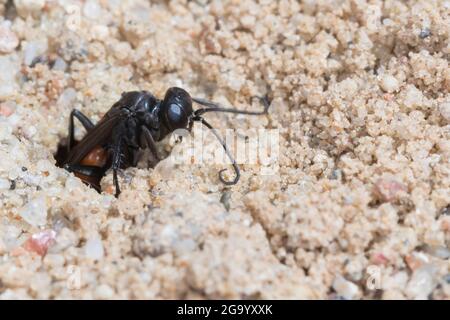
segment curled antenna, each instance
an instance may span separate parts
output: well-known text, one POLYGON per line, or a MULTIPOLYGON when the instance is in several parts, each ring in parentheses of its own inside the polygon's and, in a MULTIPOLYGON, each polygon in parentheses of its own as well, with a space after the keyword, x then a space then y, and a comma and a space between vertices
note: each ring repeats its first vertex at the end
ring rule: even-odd
POLYGON ((237 165, 235 160, 229 151, 224 141, 217 132, 216 129, 211 126, 206 120, 199 116, 197 116, 193 118, 193 121, 199 121, 209 129, 211 130, 211 131, 215 136, 221 144, 225 152, 230 160, 231 160, 233 168, 235 172, 235 177, 232 181, 228 181, 223 178, 223 173, 227 169, 223 169, 219 171, 219 177, 220 181, 226 185, 232 185, 236 184, 239 180, 240 176, 240 171, 237 165))
MULTIPOLYGON (((227 169, 222 169, 219 173, 219 177, 220 181, 226 185, 234 185, 239 181, 240 177, 240 171, 237 165, 235 160, 231 154, 227 146, 224 141, 214 128, 203 118, 201 117, 204 113, 211 112, 222 112, 238 114, 255 115, 262 115, 267 114, 270 103, 267 96, 263 97, 253 96, 252 99, 256 98, 260 100, 261 104, 265 107, 263 111, 249 111, 241 110, 234 108, 229 108, 223 107, 216 103, 199 98, 192 98, 193 101, 208 108, 202 108, 195 110, 193 114, 192 121, 200 122, 209 129, 215 136, 221 144, 225 152, 232 163, 233 168, 235 172, 235 177, 232 181, 228 181, 223 178, 223 173, 227 169)), ((192 122, 191 123, 190 127, 192 126, 192 122)))

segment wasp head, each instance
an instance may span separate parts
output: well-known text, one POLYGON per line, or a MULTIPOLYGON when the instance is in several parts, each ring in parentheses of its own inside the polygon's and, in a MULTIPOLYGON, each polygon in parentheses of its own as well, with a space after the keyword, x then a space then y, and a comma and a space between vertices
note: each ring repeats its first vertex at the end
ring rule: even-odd
POLYGON ((171 131, 178 129, 187 129, 189 125, 190 119, 193 113, 192 103, 192 99, 188 92, 183 89, 176 87, 172 87, 167 90, 165 97, 161 105, 161 117, 164 125, 171 131))

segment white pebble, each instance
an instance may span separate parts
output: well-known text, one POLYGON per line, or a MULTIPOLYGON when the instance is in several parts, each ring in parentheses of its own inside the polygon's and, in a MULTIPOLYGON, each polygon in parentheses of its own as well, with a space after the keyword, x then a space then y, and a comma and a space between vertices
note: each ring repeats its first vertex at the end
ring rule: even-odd
POLYGON ((65 259, 63 255, 58 254, 48 253, 45 257, 43 263, 47 266, 51 266, 52 268, 63 267, 65 262, 65 259))
POLYGON ((102 11, 100 6, 97 1, 93 0, 89 0, 84 4, 83 8, 83 12, 84 16, 88 18, 93 20, 98 19, 101 15, 102 11))
POLYGON ((240 20, 243 26, 247 28, 250 28, 254 26, 256 21, 256 20, 255 16, 248 15, 244 15, 240 20))
POLYGON ((91 33, 94 39, 103 40, 105 40, 109 35, 109 30, 107 26, 101 25, 97 25, 92 28, 91 33))
POLYGON ((16 113, 12 113, 8 118, 8 122, 11 126, 16 127, 20 122, 21 124, 22 116, 16 113))
POLYGON ((422 105, 423 101, 423 95, 421 91, 417 89, 414 85, 409 85, 405 93, 404 101, 404 105, 408 108, 412 108, 417 107, 422 105))
POLYGON ((98 299, 108 299, 112 298, 114 294, 114 290, 109 286, 105 284, 102 284, 98 286, 95 291, 95 298, 98 299))
POLYGON ((73 231, 67 228, 68 227, 63 227, 59 232, 57 237, 56 240, 56 244, 49 248, 49 251, 54 253, 58 252, 63 251, 63 250, 73 246, 77 246, 79 239, 78 234, 73 231))
POLYGON ((34 60, 39 56, 45 54, 48 48, 48 45, 46 41, 31 41, 26 43, 24 51, 24 63, 27 65, 31 65, 34 60))
POLYGON ((444 119, 450 122, 450 102, 443 102, 439 107, 439 109, 440 113, 444 119))
POLYGON ((398 80, 393 76, 388 74, 386 74, 382 76, 380 84, 383 90, 389 93, 391 93, 398 90, 399 86, 398 80))
POLYGON ((37 14, 42 11, 45 5, 46 1, 47 0, 14 0, 14 4, 16 8, 18 13, 21 17, 25 18, 31 14, 37 14))
POLYGON ((61 58, 59 57, 55 59, 52 69, 55 70, 61 71, 65 71, 67 67, 67 63, 61 58))
POLYGON ((435 257, 442 259, 449 259, 450 257, 450 251, 447 247, 443 246, 427 246, 426 248, 426 252, 435 257))
POLYGON ((36 167, 39 172, 46 172, 51 171, 54 167, 54 165, 48 160, 47 160, 42 159, 37 161, 36 167))
POLYGON ((68 88, 63 91, 58 99, 57 103, 60 107, 64 108, 68 108, 71 107, 76 100, 76 97, 77 93, 75 89, 71 88, 68 88))
POLYGON ((102 259, 104 255, 104 251, 102 242, 99 236, 95 236, 89 239, 88 239, 86 243, 84 248, 86 257, 94 260, 98 260, 102 259))
MULTIPOLYGON (((3 83, 0 87, 0 99, 5 99, 9 98, 14 95, 16 88, 15 86, 7 83, 3 83)), ((1 70, 3 71, 1 72, 4 73, 2 68, 1 70)))
POLYGON ((81 180, 73 176, 69 176, 71 177, 68 177, 65 183, 65 188, 69 191, 74 191, 74 190, 82 188, 82 184, 81 180))
POLYGON ((17 170, 11 170, 10 173, 9 178, 12 179, 16 179, 19 175, 27 185, 34 186, 39 185, 39 184, 41 181, 42 177, 39 175, 29 174, 31 173, 25 172, 21 172, 23 171, 19 168, 15 169, 17 170))
POLYGON ((1 178, 0 179, 0 190, 5 190, 10 188, 10 184, 9 180, 1 178))
POLYGON ((342 276, 338 275, 334 280, 332 285, 333 289, 337 292, 338 295, 343 297, 346 299, 351 299, 355 298, 358 293, 358 286, 351 282, 343 278, 342 276))
POLYGON ((0 100, 7 100, 17 93, 18 86, 17 79, 16 75, 17 75, 19 69, 19 65, 15 59, 9 56, 0 56, 0 100))
POLYGON ((177 239, 178 237, 178 235, 175 229, 172 225, 166 225, 162 230, 161 235, 160 235, 162 239, 171 243, 177 239))
POLYGON ((113 52, 115 57, 119 60, 122 61, 126 59, 129 55, 132 49, 131 50, 131 45, 127 42, 120 42, 115 44, 114 44, 110 47, 113 52))
POLYGON ((11 25, 9 21, 1 23, 0 26, 0 52, 3 53, 10 53, 14 51, 15 49, 19 44, 19 40, 16 35, 12 30, 11 32, 10 25, 11 25))
POLYGON ((182 254, 193 251, 197 248, 197 246, 196 242, 192 239, 183 239, 185 240, 178 241, 174 244, 174 248, 177 253, 181 255, 182 254))
POLYGON ((24 135, 28 138, 30 138, 34 136, 38 131, 36 127, 34 126, 28 126, 23 129, 24 133, 24 135))
POLYGON ((5 225, 0 228, 0 243, 4 244, 3 245, 3 248, 7 250, 11 250, 19 245, 19 237, 20 237, 22 233, 22 229, 16 226, 10 225, 5 225))
POLYGON ((3 141, 8 139, 11 135, 13 131, 13 129, 9 123, 8 121, 2 119, 1 121, 0 119, 0 141, 3 141))
POLYGON ((47 208, 46 199, 43 197, 39 197, 34 199, 29 202, 19 211, 19 215, 28 223, 33 226, 42 226, 46 224, 47 220, 47 208))
POLYGON ((432 269, 429 265, 415 270, 407 286, 405 291, 407 295, 410 299, 414 299, 423 300, 428 299, 429 294, 432 292, 436 284, 433 280, 432 269))

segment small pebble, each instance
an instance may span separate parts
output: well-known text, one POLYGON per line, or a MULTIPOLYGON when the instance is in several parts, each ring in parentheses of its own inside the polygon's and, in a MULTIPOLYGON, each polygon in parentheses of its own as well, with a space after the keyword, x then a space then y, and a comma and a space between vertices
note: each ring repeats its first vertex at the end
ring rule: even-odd
POLYGON ((59 58, 56 58, 53 64, 52 68, 53 70, 64 71, 67 69, 67 64, 62 58, 58 57, 59 58))
POLYGON ((71 88, 67 88, 62 92, 57 101, 57 105, 61 107, 62 108, 69 108, 76 100, 77 93, 75 89, 71 88))
POLYGON ((442 259, 449 259, 450 257, 450 251, 447 247, 443 246, 426 246, 425 251, 429 254, 435 257, 442 259))
POLYGON ((24 63, 29 66, 40 56, 46 53, 48 48, 47 43, 43 41, 31 41, 26 43, 24 50, 24 63))
POLYGON ((197 243, 192 239, 183 239, 185 240, 181 240, 174 243, 173 247, 176 252, 180 255, 185 254, 189 252, 194 251, 197 247, 197 243))
POLYGON ((356 297, 358 293, 358 286, 342 277, 342 276, 338 275, 334 280, 332 286, 338 295, 346 299, 352 299, 356 297))
POLYGON ((421 91, 417 89, 414 85, 410 85, 406 88, 405 92, 405 96, 403 101, 404 105, 408 108, 413 108, 422 105, 423 101, 423 95, 421 91))
POLYGON ((19 44, 19 40, 15 33, 10 29, 10 25, 11 25, 9 21, 0 24, 0 53, 10 53, 14 51, 15 49, 19 44))
POLYGON ((9 181, 9 180, 2 178, 0 178, 0 190, 5 190, 10 189, 10 185, 11 185, 9 181))
POLYGON ((176 230, 171 224, 164 226, 164 228, 162 230, 160 235, 162 239, 168 242, 169 243, 173 243, 178 239, 178 235, 176 230))
POLYGON ((419 36, 422 39, 424 39, 430 36, 431 34, 431 30, 429 28, 425 28, 420 31, 419 36))
POLYGON ((450 102, 443 102, 439 107, 440 114, 441 114, 443 118, 449 122, 450 122, 450 102))
POLYGON ((391 179, 379 179, 375 184, 374 189, 374 193, 378 198, 384 202, 390 202, 398 199, 401 193, 407 192, 406 186, 401 183, 391 179))
POLYGON ((24 18, 28 17, 30 15, 37 15, 41 12, 44 7, 46 3, 46 0, 14 0, 14 4, 17 11, 20 16, 24 18))
POLYGON ((92 28, 91 33, 94 39, 103 40, 107 40, 107 39, 109 35, 109 29, 107 26, 101 25, 97 25, 92 28))
POLYGON ((118 60, 122 61, 126 60, 131 53, 132 49, 130 44, 127 42, 118 42, 120 43, 112 44, 111 46, 111 50, 112 50, 114 55, 118 60))
POLYGON ((69 176, 66 181, 65 183, 65 187, 68 191, 72 192, 83 187, 83 182, 82 184, 81 180, 73 176, 69 176))
POLYGON ((73 246, 77 246, 79 242, 79 239, 78 234, 68 228, 64 228, 60 230, 59 229, 55 245, 50 248, 51 252, 56 253, 66 249, 73 246))
POLYGON ((98 299, 108 299, 112 298, 114 294, 114 290, 108 285, 104 284, 100 284, 95 290, 95 298, 98 299))
POLYGON ((387 265, 389 262, 389 258, 388 258, 382 253, 376 253, 371 256, 371 262, 377 265, 387 265))
POLYGON ((94 260, 98 260, 102 259, 104 255, 104 251, 102 242, 99 236, 95 236, 89 239, 88 239, 85 245, 84 249, 86 257, 94 260))
POLYGON ((64 229, 64 228, 68 228, 71 227, 71 223, 66 217, 61 214, 58 213, 58 214, 53 215, 52 222, 52 228, 56 231, 58 232, 64 229))
POLYGON ((43 261, 45 266, 48 267, 56 268, 61 267, 64 265, 65 259, 63 255, 57 254, 47 253, 49 254, 46 254, 44 259, 43 261))
POLYGON ((55 242, 56 234, 57 233, 53 230, 46 230, 41 232, 33 234, 24 244, 23 246, 27 251, 34 252, 40 255, 40 256, 44 256, 47 252, 48 248, 55 242))
POLYGON ((428 258, 424 253, 420 252, 413 252, 407 256, 406 255, 405 260, 410 270, 414 271, 420 268, 424 265, 429 263, 429 259, 428 258))
POLYGON ((240 21, 245 28, 251 28, 255 26, 256 20, 255 16, 249 15, 244 15, 240 20, 240 21))
POLYGON ((19 215, 28 223, 33 226, 42 226, 46 224, 47 220, 47 207, 46 200, 43 196, 38 198, 34 199, 29 202, 19 211, 19 215))
POLYGON ((383 90, 389 93, 391 93, 398 90, 399 89, 399 85, 398 81, 394 76, 387 74, 386 74, 382 76, 380 84, 383 90))
POLYGON ((428 299, 429 294, 430 294, 436 285, 433 279, 432 268, 429 266, 425 266, 416 270, 415 270, 407 286, 405 291, 410 299, 414 299, 423 300, 428 299))
POLYGON ((3 103, 1 104, 0 105, 0 116, 8 117, 14 113, 14 108, 11 106, 14 104, 10 103, 3 103))
POLYGON ((7 100, 13 97, 18 92, 16 91, 18 88, 17 77, 19 66, 16 60, 10 56, 6 56, 0 55, 0 100, 7 100))
POLYGON ((330 178, 330 179, 335 180, 342 180, 342 170, 338 169, 334 170, 333 170, 331 175, 330 178))
POLYGON ((83 12, 84 16, 90 19, 94 20, 98 19, 101 15, 102 14, 102 10, 98 2, 94 0, 89 0, 87 1, 86 1, 83 7, 83 12))

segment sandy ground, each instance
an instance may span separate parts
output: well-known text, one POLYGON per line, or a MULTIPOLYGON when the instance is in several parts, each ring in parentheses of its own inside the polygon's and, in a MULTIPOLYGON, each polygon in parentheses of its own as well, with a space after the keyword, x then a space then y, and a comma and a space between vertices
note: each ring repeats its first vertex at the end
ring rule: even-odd
MULTIPOLYGON (((450 241, 450 1, 309 0, 305 1, 242 0, 210 1, 28 0, 0 1, 0 299, 40 298, 127 299, 159 298, 450 299, 449 245, 450 241), (250 96, 268 94, 272 102, 268 116, 252 117, 212 114, 207 117, 217 128, 254 128, 277 129, 279 133, 278 173, 262 175, 259 164, 241 165, 242 177, 237 186, 225 187, 216 177, 223 164, 174 163, 166 159, 153 169, 142 166, 119 173, 123 192, 117 200, 113 196, 111 172, 102 180, 103 194, 98 193, 55 164, 54 155, 59 141, 66 137, 69 112, 76 107, 97 122, 124 91, 145 89, 162 98, 169 86, 180 86, 197 96, 249 110, 260 110, 256 102, 250 103, 250 96)), ((181 153, 189 144, 189 138, 174 146, 171 154, 181 153)), ((211 135, 206 144, 220 148, 211 135)), ((161 146, 167 152, 174 145, 161 146)))

